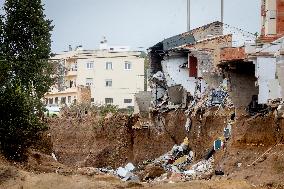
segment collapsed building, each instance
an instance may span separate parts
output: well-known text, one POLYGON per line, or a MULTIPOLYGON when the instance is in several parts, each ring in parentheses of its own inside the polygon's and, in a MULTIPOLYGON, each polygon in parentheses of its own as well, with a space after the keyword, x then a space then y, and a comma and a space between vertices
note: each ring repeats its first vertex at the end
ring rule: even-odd
POLYGON ((225 97, 225 93, 221 91, 220 86, 224 88, 222 90, 227 88, 227 83, 223 72, 219 65, 221 61, 221 54, 224 48, 233 48, 245 45, 247 43, 252 43, 257 39, 254 35, 233 27, 227 25, 220 22, 213 22, 213 23, 197 28, 185 33, 171 37, 160 42, 149 49, 150 67, 150 85, 152 93, 152 107, 155 109, 167 109, 182 107, 180 108, 185 108, 194 102, 195 104, 206 95, 211 94, 211 102, 212 102, 220 97, 219 100, 225 97))
POLYGON ((284 39, 283 37, 276 40, 271 43, 265 44, 260 43, 248 44, 242 47, 234 48, 223 48, 221 51, 221 58, 219 66, 223 71, 233 87, 230 88, 231 93, 230 95, 236 106, 243 107, 249 105, 250 114, 267 110, 268 106, 278 105, 282 102, 283 96, 283 70, 284 72, 282 53, 284 39))

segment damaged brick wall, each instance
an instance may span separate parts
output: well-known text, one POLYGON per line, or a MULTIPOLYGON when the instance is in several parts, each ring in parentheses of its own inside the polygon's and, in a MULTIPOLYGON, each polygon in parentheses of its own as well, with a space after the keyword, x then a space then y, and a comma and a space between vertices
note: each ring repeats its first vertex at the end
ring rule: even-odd
POLYGON ((207 36, 216 36, 223 35, 223 23, 217 21, 203 26, 195 29, 193 30, 191 30, 191 32, 193 35, 196 41, 201 40, 207 38, 209 37, 207 36))
POLYGON ((258 95, 258 87, 255 86, 255 82, 258 80, 255 77, 255 68, 253 63, 251 62, 237 62, 235 65, 234 63, 230 65, 226 72, 226 76, 229 80, 229 82, 228 91, 231 98, 235 107, 238 108, 247 107, 251 101, 253 95, 258 95))
POLYGON ((223 48, 221 51, 220 57, 221 55, 221 61, 222 61, 243 60, 247 58, 246 51, 245 53, 245 48, 243 47, 226 47, 228 48, 223 48))
POLYGON ((213 70, 216 70, 217 66, 218 65, 220 61, 221 49, 225 47, 231 47, 232 45, 232 34, 218 37, 211 39, 209 39, 199 42, 198 41, 195 45, 191 46, 199 50, 207 51, 212 57, 213 62, 212 62, 215 69, 213 70))
POLYGON ((148 54, 149 58, 150 72, 151 72, 150 75, 152 75, 159 71, 162 71, 162 67, 161 62, 163 59, 163 55, 159 53, 161 51, 162 53, 163 49, 163 45, 162 43, 158 43, 156 46, 152 47, 151 51, 148 54))

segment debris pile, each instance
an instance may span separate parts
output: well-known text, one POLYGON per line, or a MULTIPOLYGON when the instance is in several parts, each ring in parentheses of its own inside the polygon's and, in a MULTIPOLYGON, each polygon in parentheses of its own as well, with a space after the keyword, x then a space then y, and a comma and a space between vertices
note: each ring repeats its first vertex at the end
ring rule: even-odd
POLYGON ((138 176, 134 175, 134 173, 133 172, 135 168, 133 164, 132 163, 128 163, 125 167, 120 167, 117 169, 115 174, 120 177, 123 181, 127 181, 131 180, 132 181, 139 181, 139 180, 138 176))
POLYGON ((174 145, 171 151, 150 162, 145 168, 140 175, 140 179, 144 181, 153 180, 154 182, 167 181, 173 181, 192 180, 204 178, 213 174, 213 170, 214 158, 212 157, 206 160, 206 159, 200 161, 193 165, 192 164, 194 161, 194 153, 189 147, 189 142, 187 136, 181 145, 174 145))

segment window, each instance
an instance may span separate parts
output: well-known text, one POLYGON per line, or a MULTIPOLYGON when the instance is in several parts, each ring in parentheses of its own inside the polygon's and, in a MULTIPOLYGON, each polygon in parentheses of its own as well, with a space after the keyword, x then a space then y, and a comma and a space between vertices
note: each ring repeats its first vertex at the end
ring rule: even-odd
POLYGON ((106 70, 112 70, 112 62, 106 62, 106 70))
POLYGON ((106 81, 105 79, 105 86, 108 87, 112 87, 112 80, 111 79, 107 79, 106 81))
POLYGON ((86 78, 86 86, 90 86, 93 85, 93 78, 86 78))
POLYGON ((49 104, 53 104, 53 98, 49 98, 49 104))
POLYGON ((58 97, 55 97, 55 104, 58 104, 58 97))
POLYGON ((125 70, 131 70, 131 62, 126 61, 125 64, 125 70))
POLYGON ((94 98, 91 98, 91 102, 94 102, 94 98))
POLYGON ((113 98, 105 98, 105 104, 113 104, 113 98))
POLYGON ((68 96, 68 103, 71 103, 71 96, 68 96))
POLYGON ((124 99, 124 103, 132 103, 132 99, 124 99))
POLYGON ((92 62, 88 62, 87 65, 88 70, 89 69, 93 69, 94 65, 94 63, 92 62))
POLYGON ((66 97, 61 97, 61 104, 66 104, 66 97))
POLYGON ((94 65, 94 63, 92 62, 88 62, 87 65, 87 69, 93 69, 94 65))

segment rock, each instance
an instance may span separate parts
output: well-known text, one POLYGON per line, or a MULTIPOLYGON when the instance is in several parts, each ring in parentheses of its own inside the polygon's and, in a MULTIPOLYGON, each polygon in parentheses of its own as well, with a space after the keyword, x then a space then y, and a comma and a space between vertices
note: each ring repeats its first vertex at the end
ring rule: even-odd
POLYGON ((239 167, 239 169, 242 165, 242 163, 237 163, 237 167, 239 167))
POLYGON ((144 180, 155 179, 155 178, 159 177, 166 172, 162 167, 155 165, 153 165, 149 164, 151 165, 147 165, 145 169, 142 173, 141 176, 143 181, 144 180))

